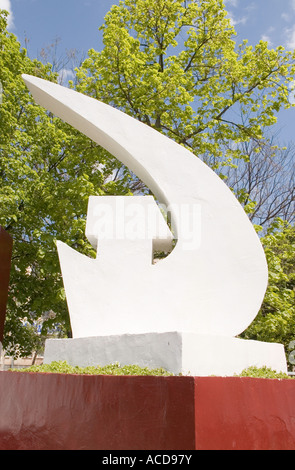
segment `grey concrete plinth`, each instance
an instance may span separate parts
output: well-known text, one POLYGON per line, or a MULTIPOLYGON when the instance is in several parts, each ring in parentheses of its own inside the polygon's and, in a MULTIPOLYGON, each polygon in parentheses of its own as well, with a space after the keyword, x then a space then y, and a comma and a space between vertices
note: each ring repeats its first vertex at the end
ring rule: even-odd
POLYGON ((165 333, 128 334, 108 336, 66 339, 48 339, 45 344, 44 363, 48 364, 54 361, 67 361, 70 365, 83 367, 88 366, 102 366, 115 363, 122 365, 136 364, 142 367, 157 368, 161 367, 175 374, 179 374, 199 376, 216 375, 224 376, 240 373, 243 369, 253 366, 261 367, 266 366, 278 371, 287 372, 287 366, 283 344, 269 343, 227 337, 209 336, 176 332, 167 332, 165 333))
POLYGON ((50 339, 45 342, 44 363, 48 363, 55 361, 65 360, 71 365, 84 367, 89 366, 105 365, 115 363, 122 365, 138 364, 142 367, 156 368, 163 367, 168 370, 178 373, 181 369, 181 336, 177 333, 170 333, 156 334, 151 333, 147 334, 129 335, 130 334, 93 337, 70 339, 50 339))

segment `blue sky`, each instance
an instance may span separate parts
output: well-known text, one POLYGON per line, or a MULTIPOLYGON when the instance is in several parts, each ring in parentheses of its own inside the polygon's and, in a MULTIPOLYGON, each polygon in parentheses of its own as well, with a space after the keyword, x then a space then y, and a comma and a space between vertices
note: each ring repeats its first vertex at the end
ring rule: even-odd
POLYGON ((113 0, 0 0, 0 8, 5 8, 11 10, 10 31, 15 34, 24 46, 26 37, 29 40, 28 47, 29 56, 36 57, 42 48, 50 44, 57 38, 61 39, 59 47, 61 51, 67 49, 75 49, 86 53, 91 48, 101 48, 101 34, 97 28, 103 23, 104 17, 113 4, 119 3, 113 0))
MULTIPOLYGON (((104 16, 113 4, 117 4, 119 0, 0 0, 0 8, 4 8, 10 11, 9 30, 16 35, 23 46, 27 37, 28 54, 32 58, 38 57, 41 50, 59 38, 59 55, 67 50, 76 49, 80 55, 85 57, 90 47, 100 50, 102 46, 101 35, 97 28, 103 23, 104 16)), ((225 0, 226 7, 237 32, 237 42, 247 38, 249 42, 254 45, 261 39, 267 40, 272 48, 281 45, 291 50, 295 48, 295 0, 225 0)), ((295 127, 295 110, 280 112, 279 126, 282 130, 281 135, 285 141, 292 140, 295 127)))
MULTIPOLYGON (((54 41, 57 37, 61 39, 60 47, 64 49, 76 49, 86 53, 89 48, 93 47, 97 49, 101 47, 101 35, 98 31, 98 27, 102 24, 105 15, 112 5, 119 2, 115 0, 0 0, 0 8, 5 8, 11 11, 10 22, 10 31, 17 35, 22 45, 26 36, 29 40, 28 47, 30 55, 36 56, 41 49, 54 41)), ((262 39, 267 39, 272 47, 283 45, 289 48, 295 48, 295 0, 225 0, 226 7, 238 33, 238 39, 248 39, 250 43, 255 43, 262 39)))
POLYGON ((248 39, 251 44, 255 44, 262 39, 268 41, 270 47, 276 47, 280 45, 292 50, 295 48, 295 0, 258 0, 254 1, 242 0, 225 0, 226 7, 232 20, 238 35, 238 39, 248 39))

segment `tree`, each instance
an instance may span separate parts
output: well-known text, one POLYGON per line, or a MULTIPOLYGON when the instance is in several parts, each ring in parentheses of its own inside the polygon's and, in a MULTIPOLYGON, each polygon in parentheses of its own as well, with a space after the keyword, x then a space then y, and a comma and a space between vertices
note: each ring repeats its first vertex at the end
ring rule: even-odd
MULTIPOLYGON (((295 226, 287 223, 281 219, 277 219, 268 229, 266 234, 262 239, 263 246, 265 251, 269 269, 269 283, 265 298, 261 309, 258 315, 248 329, 243 333, 242 337, 262 341, 276 342, 284 344, 287 355, 291 352, 289 348, 290 343, 295 340, 295 226)), ((294 356, 293 357, 292 365, 295 365, 294 356)), ((291 347, 294 352, 295 347, 291 347)))
POLYGON ((267 227, 271 227, 278 217, 292 224, 295 220, 295 152, 294 145, 290 143, 289 147, 280 148, 270 141, 259 144, 252 140, 249 142, 245 142, 240 145, 242 153, 246 157, 232 160, 231 164, 221 169, 225 181, 234 192, 243 206, 251 221, 255 224, 263 227, 265 235, 267 227))
POLYGON ((239 142, 261 142, 264 128, 272 125, 276 120, 276 111, 290 106, 288 85, 294 74, 294 54, 285 51, 283 47, 269 49, 266 42, 260 41, 254 48, 245 41, 238 46, 235 41, 235 32, 228 17, 222 0, 189 1, 177 0, 124 0, 111 8, 102 27, 104 47, 99 53, 92 48, 88 53, 88 57, 77 72, 78 90, 121 109, 141 121, 157 129, 191 150, 200 158, 214 158, 213 168, 230 163, 232 158, 243 157, 239 142))
POLYGON ((60 48, 61 38, 56 37, 51 43, 41 49, 38 58, 42 63, 47 64, 49 61, 52 65, 52 71, 58 73, 58 83, 62 85, 66 86, 69 79, 75 79, 75 68, 79 67, 82 63, 85 58, 85 54, 83 54, 79 51, 75 49, 66 50, 65 52, 60 52, 60 48))
POLYGON ((60 239, 76 249, 90 256, 95 254, 84 236, 87 205, 89 195, 104 194, 108 192, 123 194, 129 191, 124 183, 124 179, 116 183, 112 181, 112 174, 118 163, 98 146, 36 104, 30 95, 21 77, 22 73, 30 74, 53 81, 57 81, 57 74, 52 72, 52 66, 28 58, 25 50, 21 48, 15 36, 6 30, 6 13, 0 10, 0 80, 3 91, 0 113, 0 224, 12 235, 14 242, 11 273, 9 302, 5 330, 4 346, 8 353, 26 355, 40 343, 34 327, 42 317, 42 333, 46 336, 48 331, 58 325, 64 335, 70 328, 55 240, 60 239))

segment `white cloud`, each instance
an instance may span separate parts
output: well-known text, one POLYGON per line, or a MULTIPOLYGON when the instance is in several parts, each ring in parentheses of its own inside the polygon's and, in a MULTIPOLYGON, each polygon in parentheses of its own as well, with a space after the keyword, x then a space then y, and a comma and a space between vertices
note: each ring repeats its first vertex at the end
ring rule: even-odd
MULTIPOLYGON (((286 38, 285 43, 286 48, 290 50, 291 50, 295 49, 295 24, 289 28, 285 28, 284 33, 286 38)), ((295 0, 289 0, 289 5, 291 9, 293 12, 289 10, 289 12, 283 12, 281 16, 284 21, 291 23, 289 22, 294 21, 295 4, 295 0)))
MULTIPOLYGON (((284 30, 284 34, 285 38, 284 45, 287 49, 291 50, 295 50, 295 26, 293 23, 293 26, 285 28, 284 30)), ((289 8, 286 9, 281 15, 281 17, 284 21, 289 23, 294 22, 295 2, 295 0, 289 0, 288 3, 289 8)))
POLYGON ((285 12, 284 11, 281 15, 281 17, 284 21, 288 22, 290 19, 290 15, 289 15, 285 12))
MULTIPOLYGON (((237 18, 235 14, 230 10, 227 11, 228 15, 228 16, 233 26, 240 24, 244 24, 247 22, 248 18, 248 16, 246 15, 241 16, 237 18)), ((224 0, 225 6, 231 8, 237 8, 238 6, 238 1, 240 0, 224 0)), ((247 6, 246 11, 248 8, 247 6)))
POLYGON ((245 24, 247 22, 248 18, 249 17, 245 16, 238 18, 235 17, 232 12, 228 12, 228 16, 233 26, 240 24, 245 24))
POLYGON ((295 26, 294 24, 292 28, 287 28, 286 31, 286 38, 287 36, 286 43, 286 47, 291 50, 295 49, 295 26))
POLYGON ((269 47, 272 47, 273 45, 273 43, 270 37, 271 36, 269 36, 265 34, 261 36, 261 40, 267 42, 269 47))
POLYGON ((238 2, 238 0, 224 0, 225 5, 229 5, 235 7, 237 6, 238 2))
POLYGON ((289 0, 287 5, 288 6, 284 5, 285 8, 283 9, 286 10, 282 12, 281 17, 284 21, 289 22, 291 21, 294 16, 295 8, 295 0, 289 0))
POLYGON ((13 14, 11 5, 11 1, 9 0, 0 0, 0 9, 5 10, 6 10, 9 12, 8 21, 8 28, 10 28, 10 29, 14 27, 13 20, 13 14))
POLYGON ((73 70, 68 69, 64 68, 60 70, 58 74, 58 82, 63 85, 65 85, 69 82, 68 81, 73 79, 75 75, 73 71, 73 70))

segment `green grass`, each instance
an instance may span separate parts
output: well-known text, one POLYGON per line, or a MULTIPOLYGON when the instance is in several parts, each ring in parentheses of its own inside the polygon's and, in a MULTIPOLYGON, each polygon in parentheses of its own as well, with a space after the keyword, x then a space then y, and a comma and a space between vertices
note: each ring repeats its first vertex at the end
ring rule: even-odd
POLYGON ((121 366, 117 363, 104 366, 90 366, 86 367, 72 366, 65 361, 55 361, 51 363, 33 366, 21 369, 14 369, 15 371, 28 372, 51 373, 74 374, 97 375, 130 375, 153 376, 169 376, 174 375, 162 368, 152 369, 145 367, 140 367, 136 365, 131 365, 121 366))
POLYGON ((266 366, 260 368, 253 366, 243 370, 241 374, 237 375, 240 377, 249 377, 260 378, 281 379, 290 379, 294 377, 292 377, 285 373, 280 372, 276 372, 276 371, 266 367, 266 366))
MULTIPOLYGON (((66 361, 55 361, 51 363, 33 366, 21 369, 12 369, 12 371, 28 372, 49 373, 75 374, 96 375, 118 375, 157 376, 172 376, 175 375, 162 368, 150 369, 146 367, 141 367, 137 365, 131 365, 121 366, 117 363, 104 366, 90 366, 86 367, 74 366, 69 365, 66 361)), ((265 366, 260 369, 254 366, 243 370, 241 374, 235 374, 234 377, 272 378, 270 379, 291 379, 293 378, 284 373, 279 373, 265 366)))

